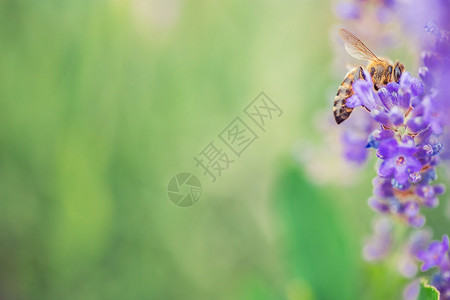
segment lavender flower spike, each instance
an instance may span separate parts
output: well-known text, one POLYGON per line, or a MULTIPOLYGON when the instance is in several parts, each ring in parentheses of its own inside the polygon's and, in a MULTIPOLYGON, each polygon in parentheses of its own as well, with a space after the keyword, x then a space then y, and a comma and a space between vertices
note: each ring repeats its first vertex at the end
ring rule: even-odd
MULTIPOLYGON (((423 227, 426 220, 421 211, 421 207, 436 208, 439 204, 439 196, 445 192, 445 185, 433 183, 437 178, 436 167, 443 163, 449 165, 450 153, 450 135, 448 130, 450 110, 450 32, 450 0, 424 1, 370 1, 348 0, 346 12, 358 12, 353 14, 347 13, 347 20, 352 20, 348 26, 360 25, 378 20, 369 13, 379 14, 378 22, 387 21, 398 22, 404 30, 395 39, 411 36, 415 37, 412 45, 416 44, 416 51, 422 52, 422 65, 417 71, 410 66, 406 68, 409 72, 418 73, 419 79, 404 71, 396 75, 393 83, 392 78, 375 87, 373 77, 364 70, 364 79, 356 79, 352 84, 354 94, 346 100, 346 106, 361 112, 367 111, 364 130, 355 131, 354 127, 346 128, 352 130, 352 139, 344 139, 344 146, 351 149, 353 156, 363 163, 373 147, 378 160, 377 175, 373 181, 373 195, 369 199, 369 206, 379 214, 387 216, 393 227, 398 221, 410 226, 410 234, 414 235, 415 229, 423 227), (390 16, 387 20, 382 16, 390 16)), ((441 241, 428 242, 431 234, 419 239, 419 244, 409 242, 403 249, 399 261, 399 270, 405 276, 413 280, 403 295, 404 299, 414 300, 418 297, 420 287, 417 275, 429 277, 429 282, 439 291, 441 300, 450 300, 450 243, 448 235, 444 235, 441 241), (431 274, 418 274, 419 265, 422 272, 432 269, 431 274)), ((396 250, 394 236, 390 230, 375 231, 374 237, 367 241, 363 254, 367 260, 379 260, 396 250)), ((385 34, 367 27, 364 32, 373 39, 372 44, 383 45, 385 34)))

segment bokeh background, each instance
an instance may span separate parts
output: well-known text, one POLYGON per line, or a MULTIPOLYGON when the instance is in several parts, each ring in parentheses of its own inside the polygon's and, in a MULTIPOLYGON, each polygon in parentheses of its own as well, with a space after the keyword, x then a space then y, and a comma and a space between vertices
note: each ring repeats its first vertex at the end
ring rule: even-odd
MULTIPOLYGON (((329 35, 336 22, 331 3, 314 1, 122 0, 73 1, 61 0, 2 0, 0 7, 0 299, 311 299, 399 299, 402 285, 407 282, 394 272, 395 265, 388 263, 373 265, 362 260, 363 240, 370 234, 372 213, 365 203, 371 192, 372 167, 354 169, 341 159, 339 146, 339 130, 330 120, 332 96, 343 78, 331 71, 335 45, 329 35), (266 92, 283 110, 283 115, 270 123, 266 130, 214 184, 195 165, 193 158, 231 122, 262 91, 266 92), (203 184, 203 193, 197 205, 187 208, 175 207, 167 197, 167 183, 179 172, 193 172, 203 184)), ((436 212, 435 223, 444 218, 442 211, 436 212)))

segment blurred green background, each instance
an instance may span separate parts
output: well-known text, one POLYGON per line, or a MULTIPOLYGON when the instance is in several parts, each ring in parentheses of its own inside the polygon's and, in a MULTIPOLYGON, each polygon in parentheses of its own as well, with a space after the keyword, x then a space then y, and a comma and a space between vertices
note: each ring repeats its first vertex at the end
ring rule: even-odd
POLYGON ((0 6, 0 299, 384 299, 399 299, 401 281, 388 267, 368 265, 361 260, 362 241, 370 232, 372 214, 366 204, 371 188, 372 167, 348 179, 338 163, 339 153, 324 146, 324 139, 338 144, 337 129, 328 126, 329 96, 341 81, 329 74, 334 47, 329 38, 330 27, 336 22, 330 5, 318 10, 316 1, 99 0, 95 1, 2 0, 0 6), (193 158, 231 122, 261 91, 265 91, 285 112, 271 123, 267 130, 214 184, 195 166, 193 158), (167 185, 172 176, 182 171, 195 173, 202 182, 204 191, 199 202, 191 208, 178 208, 167 199, 167 185), (326 113, 323 122, 319 115, 324 109, 326 113))

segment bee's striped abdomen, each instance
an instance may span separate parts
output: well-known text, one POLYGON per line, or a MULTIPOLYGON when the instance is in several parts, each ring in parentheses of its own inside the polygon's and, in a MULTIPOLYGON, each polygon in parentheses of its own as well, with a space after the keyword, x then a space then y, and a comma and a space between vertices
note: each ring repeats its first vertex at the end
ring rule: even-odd
POLYGON ((353 109, 346 106, 346 100, 354 94, 352 87, 353 82, 356 74, 356 79, 363 78, 362 67, 358 67, 348 73, 346 77, 338 89, 337 93, 334 100, 334 104, 333 111, 336 122, 339 124, 346 120, 350 115, 353 109))

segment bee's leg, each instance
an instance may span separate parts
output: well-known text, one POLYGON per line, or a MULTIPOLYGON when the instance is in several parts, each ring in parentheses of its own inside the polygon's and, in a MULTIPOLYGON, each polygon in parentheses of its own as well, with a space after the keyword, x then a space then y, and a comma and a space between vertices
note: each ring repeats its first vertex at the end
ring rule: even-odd
POLYGON ((355 77, 353 78, 358 79, 362 79, 366 80, 363 70, 364 69, 360 66, 361 67, 358 67, 355 73, 355 77))

